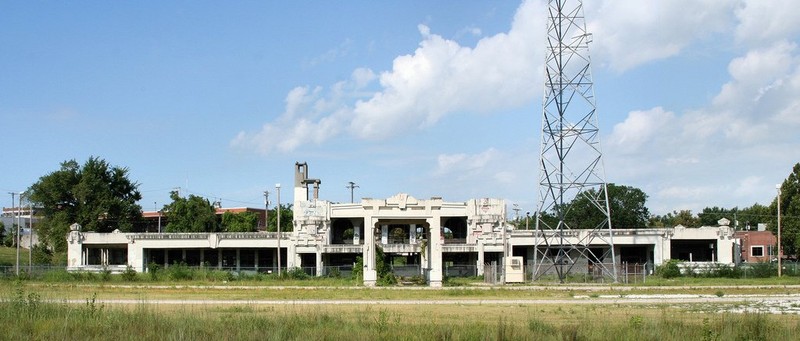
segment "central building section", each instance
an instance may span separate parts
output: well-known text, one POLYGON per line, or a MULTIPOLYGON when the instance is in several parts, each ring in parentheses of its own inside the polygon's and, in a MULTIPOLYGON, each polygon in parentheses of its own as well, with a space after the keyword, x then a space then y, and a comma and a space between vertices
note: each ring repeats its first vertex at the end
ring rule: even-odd
POLYGON ((363 198, 361 202, 340 204, 331 203, 318 198, 320 180, 308 179, 308 166, 304 163, 297 163, 295 172, 294 231, 294 249, 287 253, 298 255, 289 261, 288 266, 315 266, 320 269, 330 266, 344 266, 356 264, 359 256, 363 261, 363 281, 366 286, 374 286, 378 280, 376 250, 381 249, 386 260, 391 264, 395 276, 407 277, 420 276, 425 278, 431 287, 441 286, 447 269, 471 268, 476 270, 473 275, 482 275, 482 266, 486 261, 501 260, 504 254, 504 234, 501 227, 505 224, 505 202, 498 199, 475 199, 464 202, 446 202, 437 196, 423 201, 403 192, 386 199, 363 198), (314 185, 313 195, 309 196, 310 184, 314 185))

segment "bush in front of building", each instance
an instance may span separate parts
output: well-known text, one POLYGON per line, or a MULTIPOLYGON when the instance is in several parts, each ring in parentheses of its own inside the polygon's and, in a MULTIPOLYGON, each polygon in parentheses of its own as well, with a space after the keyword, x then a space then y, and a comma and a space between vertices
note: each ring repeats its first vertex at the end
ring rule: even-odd
POLYGON ((192 280, 194 276, 193 277, 193 272, 184 262, 178 262, 180 263, 175 263, 171 265, 165 269, 169 278, 172 280, 177 281, 192 280))
POLYGON ((679 266, 680 261, 678 260, 671 259, 657 267, 655 273, 659 276, 666 279, 673 278, 681 276, 681 270, 679 266))
POLYGON ((124 281, 131 282, 135 281, 139 278, 136 271, 132 266, 128 265, 125 270, 121 273, 121 277, 124 281))
POLYGON ((756 263, 751 263, 750 270, 750 276, 757 278, 766 278, 774 276, 777 276, 777 264, 768 262, 760 262, 756 263))

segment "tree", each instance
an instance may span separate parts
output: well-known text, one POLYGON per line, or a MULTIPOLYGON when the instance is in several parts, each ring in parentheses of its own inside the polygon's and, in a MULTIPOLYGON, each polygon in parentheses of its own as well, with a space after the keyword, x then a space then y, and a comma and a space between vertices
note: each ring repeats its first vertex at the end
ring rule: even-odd
POLYGON ((267 229, 267 231, 272 232, 277 232, 276 225, 277 227, 277 217, 279 213, 281 217, 281 232, 288 232, 293 231, 293 213, 292 204, 281 204, 279 209, 277 209, 277 212, 273 211, 273 214, 270 214, 267 229))
POLYGON ((222 215, 222 227, 225 232, 255 232, 258 224, 258 216, 253 212, 242 212, 238 213, 226 212, 222 215))
POLYGON ((771 219, 770 228, 774 233, 777 233, 777 206, 779 203, 781 210, 781 244, 782 250, 785 255, 797 255, 800 250, 800 163, 797 163, 787 178, 782 182, 781 187, 780 203, 775 199, 770 207, 774 218, 771 219))
POLYGON ((218 227, 216 213, 215 209, 207 199, 195 195, 191 195, 187 198, 180 197, 177 191, 171 191, 170 196, 172 202, 164 207, 165 216, 168 221, 166 228, 166 232, 218 232, 218 227))
POLYGON ((691 210, 682 210, 678 211, 674 211, 663 216, 656 215, 649 219, 649 226, 654 227, 667 227, 669 228, 681 225, 685 227, 695 228, 700 226, 700 220, 691 213, 691 210))
POLYGON ((740 222, 738 228, 743 229, 750 227, 752 229, 756 229, 759 223, 766 223, 770 221, 774 216, 770 210, 770 207, 756 203, 750 207, 742 208, 738 214, 737 219, 740 222))
POLYGON ((704 208, 702 212, 698 214, 699 222, 701 226, 716 226, 721 218, 725 218, 729 220, 735 225, 734 216, 738 214, 738 208, 734 207, 733 209, 726 209, 715 206, 713 207, 708 207, 704 208))
MULTIPOLYGON (((646 205, 647 195, 641 190, 632 186, 616 185, 609 182, 607 189, 612 228, 641 228, 646 226, 650 214, 646 205)), ((585 195, 577 198, 572 201, 570 211, 568 215, 568 223, 571 228, 576 229, 592 229, 602 225, 605 216, 602 211, 593 204, 589 198, 594 197, 598 195, 595 189, 590 189, 585 195)))
POLYGON ((43 218, 38 227, 38 233, 43 243, 53 247, 56 252, 66 251, 66 236, 72 223, 79 223, 84 231, 111 232, 116 229, 127 232, 133 228, 135 222, 141 219, 141 208, 137 203, 141 198, 137 183, 128 179, 128 169, 110 165, 104 160, 91 156, 82 167, 74 160, 62 162, 60 169, 41 177, 30 189, 30 199, 41 211, 43 218))

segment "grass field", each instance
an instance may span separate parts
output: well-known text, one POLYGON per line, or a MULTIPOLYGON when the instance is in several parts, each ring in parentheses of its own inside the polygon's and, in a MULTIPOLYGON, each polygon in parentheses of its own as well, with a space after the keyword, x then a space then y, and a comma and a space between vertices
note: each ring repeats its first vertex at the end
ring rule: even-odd
MULTIPOLYGON (((0 249, 0 265, 16 265, 17 249, 14 247, 8 247, 2 246, 0 249)), ((20 248, 20 265, 28 266, 29 262, 29 250, 24 248, 20 248)))
MULTIPOLYGON (((620 304, 598 305, 545 304, 537 305, 509 304, 472 305, 444 304, 418 306, 408 305, 391 305, 369 306, 347 304, 331 305, 164 305, 140 304, 106 306, 96 300, 102 295, 78 288, 85 300, 83 304, 51 303, 44 298, 44 292, 22 283, 12 283, 7 286, 0 308, 0 335, 8 339, 33 339, 37 340, 76 339, 117 340, 121 339, 160 340, 202 340, 209 339, 232 340, 248 339, 285 340, 602 340, 793 340, 800 331, 800 320, 797 315, 778 315, 718 313, 716 305, 630 305, 620 304)), ((330 291, 302 288, 300 292, 286 291, 301 298, 328 295, 330 291)), ((397 292, 397 290, 370 289, 358 291, 373 298, 380 292, 397 292)), ((411 290, 415 293, 438 293, 440 299, 454 290, 411 290)), ((208 297, 219 297, 220 292, 204 289, 208 297)), ((186 289, 165 292, 171 297, 186 289)), ((57 296, 65 293, 59 289, 51 294, 57 296)), ((271 296, 282 290, 266 290, 271 296)), ((253 295, 257 290, 238 290, 253 295)), ((138 294, 150 297, 152 292, 138 294)))
MULTIPOLYGON (((628 303, 624 300, 608 303, 582 304, 606 296, 623 298, 628 295, 681 294, 729 297, 736 295, 790 295, 800 292, 800 277, 742 279, 681 277, 670 279, 649 276, 646 283, 630 286, 606 283, 562 285, 550 281, 521 285, 491 287, 481 285, 479 278, 449 279, 447 288, 409 287, 365 288, 356 280, 340 278, 287 279, 271 276, 233 277, 227 273, 203 270, 182 278, 174 267, 155 278, 147 274, 72 273, 59 269, 20 279, 9 275, 0 281, 0 339, 64 340, 68 339, 123 340, 133 339, 148 340, 262 339, 273 340, 671 340, 794 340, 800 332, 800 314, 727 313, 742 303, 737 300, 696 303, 628 303), (407 302, 429 302, 423 305, 396 304, 400 300, 407 302), (160 305, 159 300, 188 300, 160 305), (110 304, 119 299, 133 300, 126 304, 110 304), (467 299, 481 302, 464 303, 467 299), (346 303, 330 304, 338 300, 346 303), (190 303, 199 301, 216 303, 190 303)), ((16 248, 0 248, 0 262, 16 259, 16 248)), ((21 258, 27 266, 27 251, 23 250, 21 258)))

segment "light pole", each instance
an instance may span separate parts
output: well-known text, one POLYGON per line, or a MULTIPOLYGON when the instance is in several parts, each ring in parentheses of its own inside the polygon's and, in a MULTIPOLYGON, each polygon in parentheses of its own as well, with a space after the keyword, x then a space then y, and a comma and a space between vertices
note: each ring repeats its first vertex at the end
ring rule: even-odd
POLYGON ((530 211, 526 211, 526 230, 529 230, 529 223, 530 215, 530 211))
POLYGON ((281 275, 281 248, 280 244, 281 238, 281 214, 280 191, 281 185, 279 183, 275 185, 276 190, 277 202, 277 217, 276 215, 277 221, 277 253, 278 277, 282 276, 281 275))
POLYGON ((776 187, 778 192, 777 203, 777 228, 778 232, 777 237, 777 244, 778 252, 777 250, 778 268, 778 277, 781 277, 782 273, 781 248, 781 186, 779 183, 776 187))

